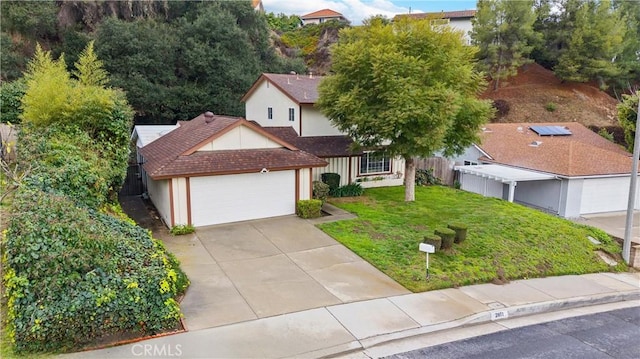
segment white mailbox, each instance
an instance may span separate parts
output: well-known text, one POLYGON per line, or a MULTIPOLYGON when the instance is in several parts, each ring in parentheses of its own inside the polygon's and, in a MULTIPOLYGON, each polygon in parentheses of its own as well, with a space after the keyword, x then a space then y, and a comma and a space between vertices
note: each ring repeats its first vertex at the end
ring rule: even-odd
POLYGON ((435 246, 430 244, 424 243, 420 243, 419 248, 420 251, 428 253, 435 253, 435 246))
POLYGON ((428 280, 429 276, 429 253, 435 253, 435 246, 430 244, 424 243, 420 243, 419 246, 419 250, 426 253, 426 277, 428 280))

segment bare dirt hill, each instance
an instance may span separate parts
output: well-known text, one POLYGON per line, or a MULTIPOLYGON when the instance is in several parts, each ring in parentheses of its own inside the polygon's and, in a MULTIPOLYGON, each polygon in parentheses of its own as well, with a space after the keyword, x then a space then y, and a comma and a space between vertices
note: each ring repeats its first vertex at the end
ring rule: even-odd
POLYGON ((492 82, 482 96, 488 99, 505 101, 509 109, 506 114, 498 115, 494 122, 566 122, 577 121, 588 127, 601 127, 618 126, 616 106, 618 101, 596 87, 589 84, 568 82, 562 82, 550 71, 537 64, 533 63, 522 67, 516 76, 500 82, 500 87, 494 91, 492 82))

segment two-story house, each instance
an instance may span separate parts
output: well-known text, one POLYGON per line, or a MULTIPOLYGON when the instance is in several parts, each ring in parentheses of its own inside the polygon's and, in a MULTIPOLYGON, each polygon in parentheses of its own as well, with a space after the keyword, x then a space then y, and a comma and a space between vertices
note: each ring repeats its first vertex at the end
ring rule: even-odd
POLYGON ((313 180, 320 180, 322 173, 330 172, 341 174, 341 186, 353 182, 360 182, 363 187, 403 185, 404 175, 404 160, 400 158, 393 158, 378 151, 353 151, 351 139, 332 125, 330 121, 315 106, 318 95, 317 89, 322 77, 310 75, 286 74, 272 74, 266 73, 261 75, 242 99, 245 104, 246 118, 257 123, 267 131, 283 139, 301 149, 328 161, 328 166, 313 168, 312 173, 313 180))
POLYGON ((348 20, 340 13, 330 9, 324 9, 303 15, 300 17, 304 25, 314 24, 318 24, 326 22, 331 20, 335 20, 343 22, 348 22, 348 20))
POLYGON ((461 10, 459 11, 453 11, 431 12, 424 13, 400 14, 395 16, 394 20, 405 17, 416 19, 431 19, 432 24, 435 26, 439 26, 446 25, 451 27, 464 33, 464 38, 467 44, 472 43, 469 34, 472 30, 472 20, 475 16, 477 10, 461 10))

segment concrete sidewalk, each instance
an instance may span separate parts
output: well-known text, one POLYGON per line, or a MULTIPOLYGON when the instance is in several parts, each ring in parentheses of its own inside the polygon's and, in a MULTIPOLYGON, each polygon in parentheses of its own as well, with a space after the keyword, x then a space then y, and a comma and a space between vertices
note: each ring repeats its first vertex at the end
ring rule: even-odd
POLYGON ((152 357, 214 358, 277 358, 296 357, 311 358, 342 355, 355 352, 405 339, 449 329, 501 321, 524 316, 609 303, 624 302, 640 304, 640 273, 598 273, 578 276, 574 275, 514 281, 505 285, 485 284, 420 293, 402 295, 329 306, 213 328, 192 331, 112 348, 64 355, 67 358, 129 358, 152 357))

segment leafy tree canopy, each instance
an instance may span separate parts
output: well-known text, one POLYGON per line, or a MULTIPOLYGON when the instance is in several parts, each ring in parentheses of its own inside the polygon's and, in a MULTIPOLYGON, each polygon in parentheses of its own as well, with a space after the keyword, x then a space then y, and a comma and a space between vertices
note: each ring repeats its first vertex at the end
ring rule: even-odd
POLYGON ((617 105, 618 113, 618 119, 620 124, 624 131, 626 143, 628 144, 627 149, 630 153, 634 151, 634 142, 636 129, 636 125, 638 113, 638 106, 640 95, 638 92, 632 95, 622 94, 623 101, 617 105))
POLYGON ((463 42, 463 34, 448 27, 431 28, 429 20, 414 20, 406 19, 390 24, 374 19, 369 24, 343 30, 333 53, 332 74, 320 83, 318 106, 337 128, 351 136, 355 142, 364 147, 376 149, 382 146, 389 155, 402 156, 406 160, 405 177, 406 189, 405 200, 414 201, 413 189, 415 173, 414 156, 429 156, 442 149, 446 154, 459 153, 476 140, 480 125, 492 116, 491 104, 476 97, 485 84, 482 74, 474 70, 475 47, 465 46, 463 42))
POLYGON ((479 0, 477 6, 478 10, 475 17, 472 21, 473 25, 471 37, 480 50, 478 56, 481 65, 494 80, 495 88, 498 87, 499 80, 515 75, 519 67, 526 63, 532 62, 529 55, 533 49, 533 45, 539 40, 540 36, 533 31, 533 24, 536 18, 533 9, 533 0, 518 1, 502 0, 479 0))

